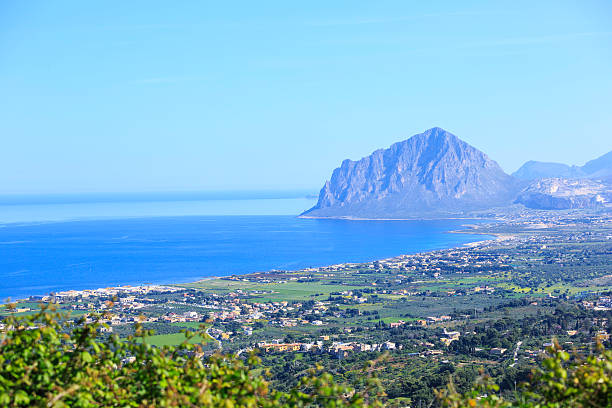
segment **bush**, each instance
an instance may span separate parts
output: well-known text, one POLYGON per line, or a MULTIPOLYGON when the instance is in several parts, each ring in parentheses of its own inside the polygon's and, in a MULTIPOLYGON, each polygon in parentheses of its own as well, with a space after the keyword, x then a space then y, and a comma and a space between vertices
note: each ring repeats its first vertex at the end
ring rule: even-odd
POLYGON ((576 353, 572 355, 562 350, 557 342, 548 350, 549 356, 544 360, 541 368, 534 369, 531 382, 522 385, 521 389, 511 401, 498 395, 499 387, 491 382, 489 377, 482 375, 473 390, 463 395, 456 393, 452 384, 445 390, 438 393, 439 399, 444 407, 453 408, 467 407, 500 408, 516 407, 525 408, 559 408, 563 407, 572 408, 595 408, 612 407, 612 351, 604 349, 601 344, 597 344, 597 353, 584 357, 576 353))
POLYGON ((229 356, 216 355, 203 360, 200 346, 187 341, 197 333, 185 331, 186 341, 179 346, 158 348, 146 343, 150 333, 137 324, 136 334, 121 340, 116 335, 104 336, 100 332, 104 326, 99 315, 88 322, 83 319, 73 322, 67 319, 67 315, 57 312, 52 305, 44 305, 37 314, 25 317, 10 316, 4 320, 5 328, 0 345, 0 406, 87 407, 101 406, 116 407, 347 407, 380 406, 376 381, 372 379, 364 392, 357 392, 352 388, 336 384, 331 376, 313 371, 299 382, 298 386, 288 392, 280 392, 269 389, 268 382, 254 370, 259 360, 253 354, 245 361, 229 356))
MULTIPOLYGON (((102 315, 71 322, 67 315, 57 312, 52 305, 44 305, 37 314, 20 317, 10 316, 4 320, 4 332, 0 334, 0 406, 73 407, 272 407, 382 407, 380 385, 376 379, 365 375, 362 392, 336 383, 331 375, 314 370, 300 380, 297 386, 286 392, 271 389, 258 365, 260 360, 253 354, 244 360, 231 356, 216 355, 204 359, 200 345, 188 342, 193 336, 206 334, 185 331, 186 340, 179 346, 158 348, 146 343, 150 333, 137 324, 136 334, 125 339, 103 334, 102 315)), ((486 376, 482 375, 473 390, 465 394, 457 393, 452 384, 438 393, 438 404, 448 408, 471 407, 491 407, 556 408, 567 407, 590 408, 612 406, 612 352, 598 345, 597 353, 585 357, 577 354, 571 355, 555 344, 540 368, 534 370, 530 383, 526 384, 510 399, 499 394, 499 388, 486 376)), ((410 400, 396 399, 389 406, 407 406, 410 400)))

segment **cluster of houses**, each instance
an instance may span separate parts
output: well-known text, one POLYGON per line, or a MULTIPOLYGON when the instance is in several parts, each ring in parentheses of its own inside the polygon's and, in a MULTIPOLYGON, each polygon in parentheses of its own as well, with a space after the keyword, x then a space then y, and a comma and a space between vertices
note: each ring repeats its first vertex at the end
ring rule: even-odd
POLYGON ((337 358, 341 359, 352 353, 359 352, 383 351, 401 349, 402 345, 397 346, 395 343, 389 341, 378 344, 371 344, 352 342, 345 343, 341 342, 335 342, 327 346, 321 341, 305 343, 301 342, 289 343, 284 343, 277 340, 270 342, 261 342, 257 344, 258 348, 266 353, 281 352, 301 352, 324 353, 328 353, 337 358))
POLYGON ((200 307, 209 307, 212 309, 208 314, 208 318, 212 321, 235 321, 239 323, 252 323, 257 320, 263 319, 267 319, 271 325, 277 325, 283 327, 291 327, 300 324, 307 324, 322 325, 323 323, 320 318, 315 317, 323 314, 329 309, 329 302, 325 302, 317 301, 306 309, 302 303, 290 303, 286 301, 277 302, 251 303, 241 302, 239 298, 232 301, 220 301, 208 302, 200 307), (300 315, 300 317, 274 317, 278 314, 300 315), (303 318, 311 317, 307 319, 303 318))
POLYGON ((612 297, 608 296, 600 296, 597 300, 589 301, 582 301, 583 308, 590 309, 597 311, 608 311, 612 310, 612 297))
MULTIPOLYGON (((484 271, 509 267, 509 256, 505 254, 484 254, 475 249, 489 245, 486 241, 474 243, 467 247, 449 250, 444 250, 399 256, 363 264, 345 263, 326 266, 302 269, 298 271, 274 271, 258 273, 245 276, 232 276, 221 279, 257 283, 283 283, 291 281, 307 281, 315 279, 334 277, 336 272, 342 272, 348 270, 363 268, 378 270, 394 270, 398 273, 417 270, 425 275, 440 279, 445 271, 461 272, 464 268, 472 271, 476 269, 484 271)), ((398 274, 393 283, 401 285, 406 277, 398 274)), ((514 237, 504 237, 511 241, 514 237)), ((482 290, 490 290, 494 288, 486 288, 482 290)), ((373 286, 378 285, 372 281, 373 286)))
POLYGON ((152 293, 172 293, 184 290, 185 289, 170 286, 152 285, 133 286, 127 285, 123 286, 81 290, 71 290, 59 292, 43 296, 30 296, 28 300, 33 301, 53 302, 62 303, 62 301, 73 301, 79 299, 83 299, 105 297, 111 297, 117 295, 129 295, 140 296, 152 293))
MULTIPOLYGON (((444 315, 440 316, 430 316, 423 319, 418 319, 414 322, 420 326, 426 326, 430 324, 438 323, 452 320, 452 317, 448 315, 444 315)), ((389 324, 390 328, 397 328, 403 326, 407 324, 407 322, 403 320, 399 320, 396 322, 392 322, 389 324)))
MULTIPOLYGON (((481 242, 472 244, 471 246, 459 249, 445 250, 400 256, 380 261, 377 265, 371 264, 367 266, 374 268, 379 265, 387 269, 402 271, 411 271, 418 270, 424 275, 430 275, 437 279, 441 278, 441 273, 450 270, 454 272, 460 272, 464 268, 485 270, 497 268, 504 268, 509 266, 508 261, 509 256, 504 254, 489 254, 485 255, 475 249, 486 244, 481 242)), ((401 278, 400 274, 397 278, 401 278)))

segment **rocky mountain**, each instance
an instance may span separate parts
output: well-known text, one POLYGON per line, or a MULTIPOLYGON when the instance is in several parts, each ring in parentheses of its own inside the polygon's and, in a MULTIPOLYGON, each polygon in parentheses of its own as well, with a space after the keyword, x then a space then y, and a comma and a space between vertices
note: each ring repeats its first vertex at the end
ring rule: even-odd
POLYGON ((525 180, 534 180, 548 178, 571 178, 612 179, 612 151, 604 155, 588 162, 583 166, 569 166, 565 164, 557 163, 551 163, 535 161, 528 161, 513 174, 514 177, 525 180))
POLYGON ((549 178, 534 181, 527 187, 519 193, 516 202, 524 205, 529 208, 551 210, 557 210, 581 208, 601 208, 608 207, 612 201, 612 188, 602 182, 588 179, 580 179, 549 178))
POLYGON ((441 216, 461 213, 472 210, 510 204, 516 196, 518 186, 514 178, 506 174, 497 163, 478 150, 441 128, 432 128, 407 140, 394 144, 387 149, 378 150, 358 161, 346 160, 337 168, 321 190, 317 204, 301 216, 310 217, 398 218, 431 215, 441 216))

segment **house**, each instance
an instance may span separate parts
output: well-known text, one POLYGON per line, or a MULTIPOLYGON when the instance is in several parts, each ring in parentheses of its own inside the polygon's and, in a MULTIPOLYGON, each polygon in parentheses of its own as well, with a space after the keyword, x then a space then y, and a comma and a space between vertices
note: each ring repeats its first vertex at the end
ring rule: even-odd
POLYGON ((459 340, 460 336, 460 332, 456 331, 447 332, 445 328, 444 331, 444 337, 440 337, 440 341, 447 346, 448 346, 454 341, 459 340))
POLYGON ((299 351, 302 347, 302 343, 284 343, 274 344, 260 343, 259 347, 268 352, 278 352, 295 351, 299 351))
POLYGON ((197 312, 193 311, 189 311, 185 313, 184 314, 183 316, 187 319, 198 319, 199 316, 197 312))
POLYGON ((349 354, 354 351, 354 345, 349 343, 334 343, 330 348, 329 350, 336 358, 341 359, 345 357, 349 354))
POLYGON ((496 356, 500 356, 504 354, 507 350, 506 348, 501 348, 495 347, 490 350, 490 354, 496 356))

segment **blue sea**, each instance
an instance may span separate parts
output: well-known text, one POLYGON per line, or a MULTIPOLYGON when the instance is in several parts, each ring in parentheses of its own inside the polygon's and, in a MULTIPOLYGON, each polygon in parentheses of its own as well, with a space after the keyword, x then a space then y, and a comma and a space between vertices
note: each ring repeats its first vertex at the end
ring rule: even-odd
POLYGON ((194 281, 201 278, 279 269, 289 270, 347 262, 362 262, 405 254, 452 247, 488 238, 481 235, 448 233, 474 221, 456 220, 373 221, 301 219, 296 215, 313 205, 316 199, 291 196, 272 197, 267 195, 247 196, 227 196, 177 197, 173 199, 118 197, 114 200, 91 197, 82 200, 64 197, 40 198, 0 199, 0 299, 16 299, 70 289, 91 289, 110 286, 152 283, 176 283, 194 281))

